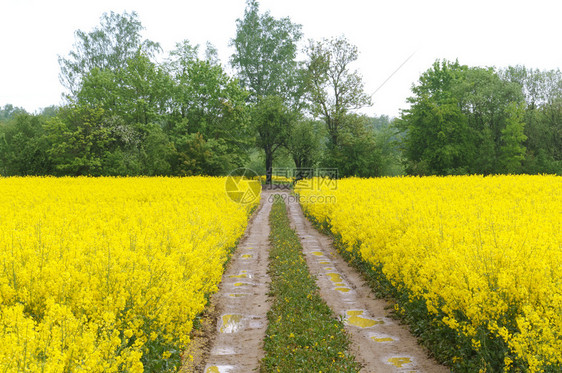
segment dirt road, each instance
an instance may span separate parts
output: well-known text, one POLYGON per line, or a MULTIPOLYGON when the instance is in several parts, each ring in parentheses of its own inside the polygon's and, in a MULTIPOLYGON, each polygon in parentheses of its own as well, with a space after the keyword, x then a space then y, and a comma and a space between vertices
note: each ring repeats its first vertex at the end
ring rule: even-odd
POLYGON ((259 370, 259 361, 263 356, 263 340, 266 328, 266 315, 269 308, 267 297, 269 279, 267 274, 269 243, 268 238, 270 230, 268 218, 271 207, 272 194, 281 194, 285 200, 292 227, 299 235, 310 271, 316 278, 322 297, 334 312, 345 320, 346 327, 352 337, 352 352, 363 367, 362 372, 423 372, 434 373, 449 372, 447 368, 428 358, 425 350, 419 346, 408 330, 389 317, 389 312, 385 309, 388 305, 385 301, 376 299, 357 271, 349 266, 335 251, 330 238, 318 232, 305 217, 299 203, 286 192, 263 191, 261 203, 234 255, 223 277, 219 292, 213 297, 212 302, 216 324, 204 347, 206 354, 195 370, 207 373, 246 373, 259 370))

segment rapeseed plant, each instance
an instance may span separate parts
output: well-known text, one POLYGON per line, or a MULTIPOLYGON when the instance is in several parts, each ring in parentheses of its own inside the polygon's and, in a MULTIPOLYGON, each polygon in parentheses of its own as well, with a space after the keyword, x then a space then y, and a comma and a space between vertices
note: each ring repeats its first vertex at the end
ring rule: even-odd
MULTIPOLYGON (((373 268, 380 268, 384 276, 398 291, 407 293, 411 304, 422 304, 433 319, 451 329, 467 341, 471 353, 487 361, 488 367, 500 367, 505 371, 518 369, 531 372, 558 371, 562 368, 562 240, 562 178, 554 176, 520 176, 411 177, 368 179, 353 178, 338 180, 336 188, 322 187, 322 183, 302 182, 296 189, 308 215, 331 230, 341 241, 346 250, 354 252, 373 268), (312 203, 308 201, 326 200, 312 197, 333 195, 332 203, 312 203)), ((455 362, 463 359, 454 355, 455 362)))
POLYGON ((194 319, 204 308, 208 294, 216 291, 229 253, 244 232, 250 210, 258 201, 245 205, 234 203, 224 192, 225 179, 208 177, 174 178, 51 178, 25 177, 0 179, 0 371, 56 372, 69 371, 112 372, 173 371, 179 362, 181 352, 188 343, 194 319))

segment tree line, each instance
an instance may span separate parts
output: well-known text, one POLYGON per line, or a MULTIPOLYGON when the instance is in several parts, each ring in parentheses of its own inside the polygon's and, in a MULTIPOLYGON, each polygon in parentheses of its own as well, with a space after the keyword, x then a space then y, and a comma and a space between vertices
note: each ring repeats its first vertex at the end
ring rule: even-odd
POLYGON ((273 167, 337 167, 340 176, 372 176, 410 174, 521 173, 562 173, 562 80, 560 71, 542 71, 516 67, 500 70, 464 66, 457 62, 437 61, 412 88, 411 106, 397 118, 373 117, 358 114, 358 109, 371 105, 371 99, 364 91, 362 77, 353 67, 360 51, 343 36, 304 43, 305 60, 296 59, 303 36, 301 26, 286 18, 277 18, 260 10, 258 0, 248 0, 243 16, 236 21, 236 34, 231 42, 235 51, 228 62, 234 72, 230 75, 219 59, 216 48, 211 43, 202 48, 185 40, 163 58, 160 44, 141 37, 143 27, 136 13, 106 13, 101 17, 99 26, 89 32, 78 30, 75 34, 76 43, 68 55, 59 57, 60 79, 66 90, 66 104, 60 107, 49 107, 34 115, 9 105, 0 108, 0 175, 132 175, 224 175, 239 167, 250 167, 263 174, 273 167))
POLYGON ((420 78, 418 84, 412 88, 413 95, 409 100, 411 107, 396 120, 395 126, 403 135, 401 143, 407 173, 421 175, 525 173, 532 174, 541 173, 562 174, 562 73, 558 70, 543 71, 517 66, 498 70, 493 68, 471 67, 444 60, 435 62, 420 78))

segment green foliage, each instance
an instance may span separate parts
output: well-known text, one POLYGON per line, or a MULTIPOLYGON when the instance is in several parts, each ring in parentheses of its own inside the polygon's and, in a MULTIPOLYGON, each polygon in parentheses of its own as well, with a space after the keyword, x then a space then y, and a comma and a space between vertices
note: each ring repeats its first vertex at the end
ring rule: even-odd
POLYGON ((262 361, 261 372, 358 372, 360 368, 348 350, 350 342, 343 325, 336 317, 320 296, 315 280, 310 274, 302 253, 302 247, 296 233, 291 229, 285 206, 281 198, 276 198, 270 215, 271 241, 269 273, 271 277, 271 294, 273 298, 272 308, 268 313, 268 324, 264 347, 266 354, 262 361))
POLYGON ((81 105, 102 108, 108 115, 121 117, 126 123, 141 123, 146 124, 161 121, 167 110, 167 105, 171 99, 173 82, 168 75, 145 55, 141 53, 137 53, 126 61, 122 68, 117 70, 95 68, 85 75, 80 91, 76 93, 76 101, 81 105))
POLYGON ((522 66, 515 66, 502 70, 502 75, 505 80, 518 84, 521 88, 525 97, 526 105, 524 115, 524 133, 527 137, 525 142, 526 152, 523 162, 523 172, 530 173, 555 173, 562 174, 562 74, 560 70, 541 71, 536 69, 528 69, 522 66))
POLYGON ((462 114, 456 103, 451 98, 439 105, 427 97, 421 97, 416 103, 415 109, 408 115, 404 116, 398 124, 407 134, 405 154, 409 161, 407 168, 409 174, 459 174, 466 173, 467 157, 475 151, 469 148, 469 129, 467 125, 467 119, 462 114))
POLYGON ((102 169, 103 160, 107 153, 107 147, 112 141, 110 129, 104 119, 104 110, 75 106, 70 106, 62 110, 58 116, 47 121, 45 127, 46 137, 51 145, 47 152, 55 167, 55 175, 68 175, 75 176, 84 175, 99 176, 103 174, 102 169))
POLYGON ((177 154, 177 160, 179 163, 176 167, 176 174, 181 176, 202 175, 210 175, 215 176, 228 174, 228 172, 241 166, 245 158, 237 157, 229 152, 229 147, 228 142, 221 138, 217 139, 212 138, 207 140, 199 133, 193 133, 180 137, 175 143, 177 154))
POLYGON ((45 175, 51 172, 53 165, 47 154, 47 150, 49 145, 44 137, 45 132, 43 127, 44 123, 44 117, 37 115, 31 115, 17 109, 13 110, 6 110, 3 112, 9 111, 11 119, 5 122, 0 122, 0 175, 6 176, 23 175, 45 175))
POLYGON ((185 40, 171 54, 170 60, 162 66, 155 65, 145 54, 140 52, 129 58, 120 70, 101 69, 95 68, 86 75, 81 89, 77 94, 77 102, 82 106, 103 109, 105 117, 120 123, 112 126, 112 145, 107 150, 103 169, 104 174, 131 175, 141 174, 156 175, 163 174, 186 175, 221 175, 241 166, 246 158, 246 148, 250 142, 248 132, 248 118, 245 101, 247 94, 234 79, 227 76, 220 65, 197 59, 198 46, 193 47, 185 40))
POLYGON ((338 169, 338 176, 343 177, 353 176, 362 177, 368 177, 381 176, 383 171, 382 148, 378 145, 374 132, 369 124, 369 118, 357 115, 347 115, 341 125, 338 137, 339 139, 337 144, 330 143, 329 141, 323 162, 326 167, 334 167, 338 169))
MULTIPOLYGON (((236 35, 232 42, 236 52, 231 56, 231 64, 237 72, 240 82, 249 92, 248 100, 253 104, 251 119, 252 125, 252 134, 256 139, 255 145, 264 151, 265 170, 270 171, 279 148, 287 145, 291 129, 291 123, 298 114, 301 107, 303 94, 302 73, 296 60, 298 42, 302 37, 301 26, 293 23, 289 18, 276 19, 268 12, 260 13, 259 4, 257 0, 247 0, 243 18, 236 21, 237 26, 236 35)), ((271 182, 269 176, 267 182, 271 182)))
POLYGON ((141 32, 143 28, 136 12, 119 14, 112 12, 102 14, 99 26, 90 32, 79 30, 75 33, 76 42, 73 49, 66 58, 59 56, 59 64, 61 68, 60 79, 62 83, 70 92, 72 98, 80 89, 85 76, 94 69, 118 71, 126 64, 128 60, 140 52, 147 55, 152 56, 160 50, 159 44, 146 39, 142 41, 141 32))
POLYGON ((309 43, 304 64, 297 61, 298 43, 303 36, 301 26, 286 18, 275 18, 268 12, 260 12, 258 0, 247 0, 244 15, 236 21, 236 35, 232 41, 235 51, 230 60, 238 79, 229 76, 221 66, 216 48, 208 42, 202 58, 199 46, 182 40, 161 64, 155 61, 160 45, 141 36, 143 27, 136 13, 104 13, 98 26, 89 32, 75 31, 76 44, 66 57, 59 57, 61 83, 69 90, 67 107, 47 107, 38 115, 30 116, 22 109, 9 105, 0 108, 0 173, 7 175, 80 174, 105 175, 221 175, 241 166, 251 164, 257 169, 270 170, 273 165, 308 167, 319 165, 338 168, 341 175, 370 176, 412 174, 562 173, 562 73, 558 70, 543 71, 517 66, 501 70, 460 65, 458 61, 438 61, 420 76, 419 83, 412 88, 411 106, 391 126, 389 118, 362 119, 353 112, 371 103, 370 97, 365 94, 361 75, 352 68, 360 51, 343 36, 309 43), (325 130, 303 115, 304 109, 325 123, 325 130), (255 154, 256 146, 264 154, 255 154))
POLYGON ((7 104, 2 107, 4 108, 0 107, 0 122, 5 121, 11 120, 12 119, 18 114, 22 114, 26 113, 24 109, 22 108, 15 107, 11 104, 7 104))
POLYGON ((321 127, 322 123, 310 120, 301 120, 296 122, 295 122, 289 134, 286 144, 287 148, 289 151, 297 168, 309 168, 315 166, 320 161, 323 149, 324 135, 321 127))
POLYGON ((367 127, 373 132, 375 147, 381 152, 381 165, 380 167, 382 176, 396 176, 404 174, 404 170, 402 158, 402 154, 400 148, 401 137, 394 124, 395 120, 391 120, 388 116, 384 116, 370 118, 370 125, 367 127))
POLYGON ((307 49, 308 59, 306 63, 307 70, 306 79, 306 85, 312 107, 313 114, 320 117, 325 121, 332 145, 338 145, 339 131, 348 114, 355 109, 370 105, 371 101, 369 96, 364 93, 362 78, 357 71, 351 71, 351 64, 358 59, 358 49, 344 37, 330 39, 324 39, 318 42, 311 42, 307 49))
MULTIPOLYGON (((202 172, 212 174, 223 174, 242 165, 247 158, 247 150, 251 143, 251 130, 249 126, 249 115, 246 104, 247 92, 241 88, 237 81, 226 74, 221 66, 210 61, 197 59, 197 47, 193 47, 185 40, 172 54, 173 60, 168 64, 167 68, 174 80, 171 103, 172 107, 171 119, 166 126, 166 130, 174 142, 178 142, 177 147, 180 154, 184 144, 191 142, 184 137, 198 134, 202 136, 201 140, 209 146, 222 167, 216 167, 202 172)), ((193 172, 182 169, 178 169, 178 173, 193 172)), ((179 156, 185 158, 185 154, 179 156)))
POLYGON ((419 84, 412 89, 414 96, 408 99, 411 104, 410 109, 404 111, 397 125, 404 135, 403 142, 404 154, 407 161, 407 173, 420 175, 435 174, 439 175, 477 173, 484 174, 521 171, 522 154, 525 152, 523 130, 523 114, 520 109, 523 99, 521 88, 518 84, 502 80, 494 69, 474 68, 446 61, 436 61, 433 66, 420 77, 419 84))
POLYGON ((259 3, 255 0, 247 0, 244 17, 236 21, 237 28, 236 35, 232 42, 236 52, 231 56, 231 64, 238 72, 238 76, 242 85, 249 91, 251 100, 255 102, 261 97, 273 95, 282 97, 289 106, 298 103, 302 94, 301 86, 299 81, 301 77, 296 60, 298 42, 302 36, 300 25, 292 23, 289 18, 276 19, 268 12, 260 14, 259 3))
MULTIPOLYGON (((263 149, 265 156, 265 166, 266 170, 271 170, 273 163, 275 153, 283 146, 287 144, 289 136, 292 131, 292 127, 294 120, 294 113, 289 110, 280 96, 267 96, 259 99, 257 103, 252 109, 251 118, 252 124, 252 128, 256 134, 256 140, 255 144, 259 149, 263 149)), ((270 176, 268 172, 268 178, 267 182, 270 182, 270 176)))
POLYGON ((172 163, 176 157, 176 150, 173 143, 171 143, 168 136, 163 131, 161 127, 157 125, 153 125, 151 129, 146 136, 143 142, 143 162, 144 168, 142 171, 142 175, 155 176, 161 176, 170 175, 172 172, 172 163))
POLYGON ((501 130, 502 136, 502 141, 500 157, 500 162, 504 172, 513 174, 521 172, 522 166, 522 162, 525 156, 526 149, 523 143, 528 137, 524 134, 524 129, 525 123, 523 122, 524 110, 524 105, 512 103, 507 108, 507 114, 508 116, 505 127, 501 130))

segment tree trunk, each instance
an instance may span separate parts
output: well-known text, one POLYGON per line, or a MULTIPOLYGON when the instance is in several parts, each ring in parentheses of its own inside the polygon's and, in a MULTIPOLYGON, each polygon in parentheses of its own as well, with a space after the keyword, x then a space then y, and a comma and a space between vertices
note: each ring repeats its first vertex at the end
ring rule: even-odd
POLYGON ((266 185, 272 186, 272 174, 273 156, 273 152, 269 149, 265 149, 265 156, 266 176, 266 185))

